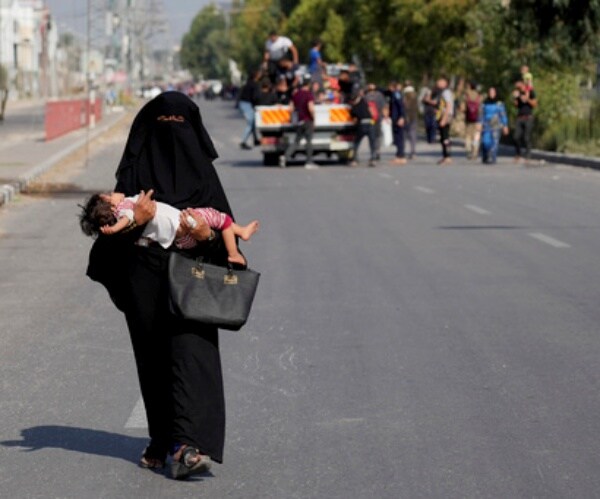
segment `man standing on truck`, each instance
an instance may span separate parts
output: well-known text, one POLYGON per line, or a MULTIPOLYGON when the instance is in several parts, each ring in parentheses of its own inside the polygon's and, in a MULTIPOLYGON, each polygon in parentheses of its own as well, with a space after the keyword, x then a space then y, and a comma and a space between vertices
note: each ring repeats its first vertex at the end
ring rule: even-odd
POLYGON ((268 73, 270 79, 272 83, 275 83, 276 79, 278 63, 290 52, 292 56, 292 61, 294 66, 298 66, 299 60, 298 51, 290 38, 278 35, 276 31, 271 31, 265 45, 265 50, 263 60, 263 64, 268 73))
POLYGON ((314 117, 315 111, 313 94, 310 90, 311 77, 308 74, 303 77, 301 88, 296 91, 292 96, 291 107, 292 112, 296 111, 297 115, 296 136, 294 142, 290 143, 287 148, 284 155, 280 156, 280 167, 285 168, 292 157, 304 137, 306 144, 306 158, 305 169, 315 169, 320 168, 312 160, 313 151, 312 146, 312 139, 314 131, 314 117))

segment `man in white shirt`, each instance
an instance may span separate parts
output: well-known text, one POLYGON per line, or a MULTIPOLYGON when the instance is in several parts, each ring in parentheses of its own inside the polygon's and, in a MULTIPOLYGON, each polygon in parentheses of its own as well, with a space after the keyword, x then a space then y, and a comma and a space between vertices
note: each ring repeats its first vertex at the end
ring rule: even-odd
POLYGON ((269 77, 274 82, 275 80, 278 62, 285 57, 289 51, 292 55, 292 61, 295 67, 299 62, 299 58, 297 49, 291 40, 287 37, 278 35, 276 31, 272 31, 266 41, 263 62, 264 67, 268 70, 269 77))

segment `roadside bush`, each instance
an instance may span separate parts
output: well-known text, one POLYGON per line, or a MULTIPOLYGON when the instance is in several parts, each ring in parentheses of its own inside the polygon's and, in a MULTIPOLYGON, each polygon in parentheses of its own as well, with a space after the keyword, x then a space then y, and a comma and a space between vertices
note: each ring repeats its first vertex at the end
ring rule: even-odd
POLYGON ((536 113, 536 132, 534 138, 535 147, 545 150, 596 155, 600 154, 600 99, 581 87, 581 83, 584 79, 581 74, 570 74, 566 71, 541 74, 535 81, 535 88, 539 103, 536 113))

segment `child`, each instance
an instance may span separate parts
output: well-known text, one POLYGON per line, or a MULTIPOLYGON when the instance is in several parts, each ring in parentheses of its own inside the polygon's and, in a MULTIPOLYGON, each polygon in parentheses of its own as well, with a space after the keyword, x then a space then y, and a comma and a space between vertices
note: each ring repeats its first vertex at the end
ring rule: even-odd
MULTIPOLYGON (((93 194, 83 207, 80 216, 80 224, 83 231, 86 235, 93 236, 99 233, 110 235, 117 233, 129 226, 133 220, 133 210, 139 196, 127 197, 121 192, 93 194)), ((180 218, 181 212, 177 209, 164 203, 156 202, 156 212, 153 219, 147 224, 142 234, 146 240, 156 242, 166 249, 174 243, 179 249, 188 249, 193 247, 198 243, 180 225, 180 218)), ((236 235, 246 242, 259 229, 259 222, 255 220, 244 226, 237 225, 228 215, 209 207, 205 208, 192 208, 193 212, 201 216, 212 229, 221 230, 230 263, 247 264, 244 258, 239 252, 235 239, 236 235)), ((193 227, 197 222, 189 215, 187 221, 193 227)))
POLYGON ((521 74, 523 81, 525 85, 525 91, 529 92, 534 89, 533 84, 533 76, 529 69, 528 65, 523 65, 521 68, 521 74))

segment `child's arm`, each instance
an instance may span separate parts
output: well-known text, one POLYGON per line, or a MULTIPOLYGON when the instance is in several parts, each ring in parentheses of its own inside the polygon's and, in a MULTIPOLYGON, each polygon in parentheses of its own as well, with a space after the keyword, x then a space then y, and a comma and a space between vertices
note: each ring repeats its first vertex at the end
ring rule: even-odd
POLYGON ((111 235, 121 231, 127 227, 130 223, 130 219, 127 217, 119 218, 117 222, 111 226, 107 225, 101 227, 100 230, 104 235, 111 235))

